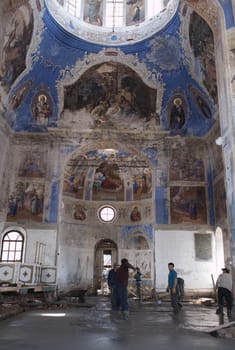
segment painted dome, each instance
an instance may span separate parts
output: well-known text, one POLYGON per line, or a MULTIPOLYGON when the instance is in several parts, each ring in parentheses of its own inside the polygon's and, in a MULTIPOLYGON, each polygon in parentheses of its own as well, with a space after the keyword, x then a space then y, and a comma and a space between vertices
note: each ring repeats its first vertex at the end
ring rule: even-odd
POLYGON ((91 42, 109 45, 122 45, 129 44, 143 40, 161 30, 174 16, 178 6, 179 0, 112 0, 46 0, 47 7, 50 13, 54 18, 65 30, 78 37, 91 42))

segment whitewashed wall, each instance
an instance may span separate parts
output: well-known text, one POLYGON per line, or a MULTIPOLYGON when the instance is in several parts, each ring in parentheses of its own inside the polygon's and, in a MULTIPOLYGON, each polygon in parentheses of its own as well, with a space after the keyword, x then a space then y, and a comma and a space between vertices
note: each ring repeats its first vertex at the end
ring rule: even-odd
POLYGON ((31 230, 27 230, 26 245, 25 254, 25 262, 31 264, 35 263, 35 256, 36 252, 37 242, 44 244, 43 263, 43 265, 54 266, 56 265, 56 260, 57 250, 56 246, 57 238, 57 232, 56 230, 48 229, 45 230, 41 229, 29 229, 31 230))
POLYGON ((156 274, 156 289, 160 291, 165 290, 168 282, 167 280, 168 276, 168 262, 173 262, 179 277, 182 277, 185 281, 185 290, 200 292, 213 290, 212 274, 216 281, 216 278, 221 271, 222 265, 219 269, 217 260, 224 261, 223 254, 223 249, 221 240, 218 240, 212 232, 203 231, 205 232, 190 231, 164 230, 156 230, 155 235, 155 252, 156 274), (211 234, 212 240, 212 258, 208 260, 201 260, 196 258, 195 253, 194 233, 206 233, 211 234))

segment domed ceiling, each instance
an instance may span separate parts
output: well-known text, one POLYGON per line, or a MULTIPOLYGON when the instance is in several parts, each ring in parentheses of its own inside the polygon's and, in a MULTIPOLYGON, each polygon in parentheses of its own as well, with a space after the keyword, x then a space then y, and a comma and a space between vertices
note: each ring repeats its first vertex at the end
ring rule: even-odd
POLYGON ((72 2, 65 0, 46 0, 47 6, 51 14, 55 19, 65 30, 78 37, 95 43, 115 45, 129 44, 149 37, 159 31, 172 19, 176 12, 180 0, 160 0, 156 1, 150 0, 128 0, 130 1, 118 0, 114 1, 108 0, 94 0, 90 1, 86 0, 77 0, 72 2))
MULTIPOLYGON (((166 131, 173 135, 190 136, 202 136, 208 133, 217 119, 217 88, 214 44, 218 30, 212 31, 212 27, 189 6, 190 1, 180 2, 176 0, 168 1, 165 9, 154 17, 135 25, 112 31, 108 28, 93 26, 65 13, 64 9, 56 0, 44 1, 22 0, 17 8, 10 1, 1 5, 5 15, 1 24, 1 32, 4 39, 1 43, 1 94, 3 114, 6 121, 14 131, 47 132, 57 129, 83 132, 88 130, 109 129, 118 128, 125 131, 128 125, 130 130, 151 132, 166 131)), ((228 5, 223 4, 228 26, 230 21, 228 5)), ((135 5, 135 0, 126 5, 135 5)))

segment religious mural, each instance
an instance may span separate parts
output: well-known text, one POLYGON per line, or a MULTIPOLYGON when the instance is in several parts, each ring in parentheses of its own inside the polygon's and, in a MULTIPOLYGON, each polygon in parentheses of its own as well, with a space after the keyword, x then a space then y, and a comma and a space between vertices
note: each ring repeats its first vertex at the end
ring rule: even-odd
POLYGON ((216 223, 220 222, 220 221, 225 219, 227 217, 226 200, 226 192, 223 178, 221 178, 214 186, 214 195, 215 211, 216 223))
POLYGON ((72 207, 72 218, 76 220, 82 221, 86 220, 87 215, 86 212, 87 210, 85 206, 83 205, 78 204, 74 204, 72 207))
POLYGON ((102 26, 103 10, 102 3, 104 2, 101 0, 85 0, 84 3, 84 21, 88 23, 93 25, 102 26))
MULTIPOLYGON (((198 13, 193 12, 190 19, 189 32, 190 44, 194 54, 195 58, 195 73, 204 85, 216 104, 218 99, 217 92, 216 67, 215 63, 215 59, 214 42, 213 33, 209 26, 204 19, 197 14, 198 13)), ((206 111, 207 107, 205 110, 208 116, 208 111, 206 111)))
POLYGON ((126 1, 126 24, 127 26, 136 24, 144 21, 145 19, 145 0, 130 0, 126 1))
POLYGON ((29 0, 24 0, 26 1, 21 1, 21 6, 17 6, 10 1, 8 5, 12 7, 7 9, 11 19, 2 17, 1 28, 4 34, 4 39, 2 45, 1 55, 0 78, 1 84, 6 92, 9 92, 11 86, 19 75, 23 72, 26 67, 25 62, 27 52, 29 45, 31 41, 33 29, 33 16, 32 9, 29 3, 29 0), (5 20, 9 24, 5 26, 5 20))
POLYGON ((52 115, 53 111, 53 103, 52 98, 47 88, 43 86, 39 88, 37 92, 34 96, 32 100, 32 107, 31 105, 33 120, 38 124, 43 125, 47 125, 49 119, 52 115))
POLYGON ((176 131, 181 129, 184 127, 186 120, 188 117, 188 110, 187 106, 186 101, 183 95, 179 94, 174 94, 173 96, 168 103, 167 110, 169 128, 176 131))
POLYGON ((83 74, 81 78, 74 84, 65 88, 64 95, 64 110, 66 110, 66 116, 73 112, 74 119, 81 121, 81 125, 87 128, 95 128, 99 127, 106 128, 132 128, 136 129, 142 125, 149 123, 152 117, 157 127, 156 104, 156 95, 157 91, 147 86, 134 71, 128 67, 118 63, 109 62, 93 67, 83 74))
POLYGON ((33 83, 32 78, 24 83, 19 87, 17 89, 11 98, 11 99, 9 102, 9 103, 13 110, 18 108, 28 93, 33 83))
POLYGON ((190 92, 194 102, 196 105, 199 111, 202 115, 204 118, 211 119, 212 117, 212 112, 208 103, 200 91, 200 90, 191 85, 189 85, 190 92))
POLYGON ((126 200, 140 200, 152 197, 152 173, 146 160, 141 158, 137 161, 134 156, 127 152, 112 150, 103 150, 99 150, 87 152, 85 156, 73 156, 67 163, 64 174, 63 194, 78 199, 109 200, 121 201, 126 200), (137 163, 140 167, 135 167, 137 163))
POLYGON ((195 150, 188 145, 186 150, 181 147, 180 153, 178 147, 171 150, 171 156, 169 170, 169 177, 170 181, 205 181, 205 172, 203 160, 198 156, 194 156, 195 150))
POLYGON ((122 170, 121 170, 116 162, 104 161, 99 166, 95 171, 93 185, 93 200, 99 200, 106 199, 110 198, 110 194, 106 194, 108 193, 116 194, 111 197, 115 200, 124 200, 124 175, 122 170))
POLYGON ((134 200, 137 200, 147 198, 151 198, 152 184, 152 174, 149 168, 141 168, 143 167, 134 169, 131 170, 132 177, 133 197, 134 200))
POLYGON ((198 187, 191 187, 175 186, 170 188, 170 197, 171 219, 171 224, 190 223, 207 224, 207 216, 206 201, 205 188, 197 186, 198 187))
POLYGON ((44 158, 43 152, 40 152, 37 148, 37 150, 30 149, 32 150, 24 153, 23 159, 21 163, 20 164, 18 174, 19 177, 36 177, 40 178, 46 176, 46 164, 44 158))
POLYGON ((141 214, 141 210, 139 206, 134 206, 132 210, 131 209, 130 218, 132 222, 141 221, 142 217, 141 214))
POLYGON ((14 191, 10 194, 9 198, 8 209, 7 221, 16 221, 25 219, 31 221, 42 222, 43 215, 44 197, 44 184, 40 182, 35 181, 18 181, 15 186, 14 191))

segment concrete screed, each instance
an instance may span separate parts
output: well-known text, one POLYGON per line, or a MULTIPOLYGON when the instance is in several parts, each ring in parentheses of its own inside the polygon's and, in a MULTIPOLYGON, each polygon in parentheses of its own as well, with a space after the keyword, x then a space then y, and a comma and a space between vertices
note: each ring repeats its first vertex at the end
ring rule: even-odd
POLYGON ((182 311, 178 315, 174 315, 169 302, 163 302, 159 305, 154 301, 147 301, 140 304, 135 299, 129 299, 129 320, 124 320, 120 311, 111 311, 109 297, 103 296, 87 297, 86 302, 82 304, 67 300, 47 305, 41 305, 0 321, 0 350, 38 349, 71 350, 75 349, 98 350, 128 350, 132 349, 143 350, 163 350, 170 349, 191 350, 198 349, 203 350, 213 349, 234 350, 235 344, 235 322, 230 323, 230 327, 227 327, 228 323, 225 315, 224 322, 226 328, 218 330, 219 319, 215 312, 216 305, 207 306, 198 304, 184 303, 182 311))

